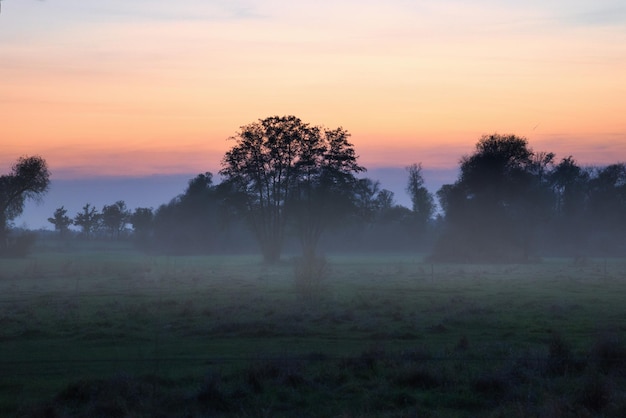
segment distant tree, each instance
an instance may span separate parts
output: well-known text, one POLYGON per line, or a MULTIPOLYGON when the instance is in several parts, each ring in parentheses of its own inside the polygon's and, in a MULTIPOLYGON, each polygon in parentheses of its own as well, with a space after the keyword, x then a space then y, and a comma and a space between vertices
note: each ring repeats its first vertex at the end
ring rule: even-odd
POLYGON ((120 200, 111 205, 104 205, 101 214, 101 220, 103 225, 109 233, 112 238, 119 239, 122 233, 126 228, 126 226, 129 222, 130 218, 130 212, 127 208, 126 203, 122 200, 120 200))
POLYGON ((265 261, 271 263, 279 260, 289 220, 301 241, 305 255, 312 258, 322 232, 349 210, 355 182, 354 174, 365 170, 357 164, 353 146, 348 141, 349 133, 341 128, 330 130, 307 124, 294 116, 273 116, 242 127, 234 138, 237 144, 223 157, 221 174, 231 186, 233 191, 240 197, 241 208, 260 246, 265 261))
POLYGON ((74 219, 74 224, 80 227, 82 235, 87 238, 90 238, 94 232, 98 229, 101 221, 101 215, 96 208, 87 203, 82 209, 82 212, 77 213, 74 219))
POLYGON ((377 193, 375 200, 375 205, 376 209, 379 213, 383 213, 390 210, 395 206, 394 197, 394 193, 386 189, 382 189, 377 193))
POLYGON ((441 206, 445 212, 447 229, 435 249, 434 256, 471 261, 485 261, 498 260, 505 261, 522 260, 528 258, 533 236, 533 231, 542 218, 546 218, 550 203, 547 177, 554 154, 535 153, 528 147, 527 139, 511 135, 495 135, 483 136, 478 142, 474 154, 461 158, 460 176, 456 183, 443 186, 438 193, 441 206))
POLYGON ((19 216, 23 211, 25 201, 29 199, 39 200, 42 195, 46 193, 49 187, 50 182, 49 178, 50 174, 45 160, 38 156, 33 156, 29 157, 20 157, 13 166, 9 174, 0 176, 0 251, 6 249, 8 245, 9 222, 19 216))
POLYGON ((179 253, 204 253, 216 251, 221 244, 219 235, 222 229, 226 228, 219 212, 221 196, 218 196, 217 188, 213 183, 213 175, 209 172, 199 174, 189 181, 185 192, 171 200, 168 204, 162 205, 156 210, 153 223, 156 244, 166 251, 173 251, 179 253))
POLYGON ((552 235, 549 244, 551 249, 565 254, 578 255, 587 252, 587 247, 589 243, 590 229, 591 224, 588 211, 589 182, 591 177, 590 171, 579 166, 571 155, 561 160, 548 175, 549 182, 553 195, 552 217, 549 230, 552 235))
POLYGON ((371 228, 377 223, 381 221, 387 221, 391 219, 395 219, 398 212, 398 207, 395 202, 394 197, 394 193, 386 189, 380 189, 380 182, 367 178, 363 178, 358 180, 354 194, 354 199, 356 207, 357 223, 361 223, 371 228))
POLYGON ((378 207, 377 196, 380 191, 380 182, 369 178, 362 178, 357 181, 354 193, 354 200, 356 207, 356 215, 358 216, 358 220, 366 224, 370 225, 375 221, 378 214, 378 207))
POLYGON ((616 163, 604 167, 598 168, 593 172, 589 181, 588 202, 588 217, 592 223, 598 245, 602 246, 602 253, 623 254, 626 248, 626 163, 616 163))
POLYGON ((56 209, 52 217, 48 218, 48 221, 54 225, 56 231, 59 231, 60 237, 65 237, 69 231, 69 226, 73 223, 72 219, 67 216, 67 210, 62 206, 56 209))
POLYGON ((413 212, 418 225, 424 227, 433 216, 435 212, 435 205, 433 196, 424 185, 424 181, 422 173, 422 168, 421 164, 413 164, 405 168, 407 169, 408 175, 408 181, 406 189, 411 199, 413 212))
POLYGON ((129 221, 132 226, 136 239, 140 242, 145 243, 149 238, 153 230, 154 217, 154 213, 152 208, 144 208, 140 207, 135 209, 133 213, 130 216, 129 221))
POLYGON ((588 184, 590 177, 589 172, 578 166, 573 157, 571 156, 562 159, 560 163, 554 168, 550 174, 550 182, 555 195, 555 211, 557 215, 569 217, 582 213, 585 209, 588 184))
POLYGON ((589 199, 590 209, 596 217, 602 218, 612 224, 617 225, 623 222, 626 211, 626 164, 622 163, 616 163, 597 169, 590 181, 589 199))

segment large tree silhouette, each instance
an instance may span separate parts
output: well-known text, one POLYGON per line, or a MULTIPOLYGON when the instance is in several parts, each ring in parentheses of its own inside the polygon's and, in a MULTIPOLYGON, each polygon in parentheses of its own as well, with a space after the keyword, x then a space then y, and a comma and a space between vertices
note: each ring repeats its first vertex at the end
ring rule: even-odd
POLYGON ((48 191, 50 182, 49 178, 50 174, 45 160, 39 156, 33 156, 29 157, 20 157, 13 166, 9 174, 0 176, 0 250, 5 249, 8 244, 7 240, 9 223, 23 212, 25 201, 29 199, 37 200, 48 191))
POLYGON ((550 200, 551 196, 547 175, 554 156, 546 153, 534 153, 529 147, 526 139, 511 135, 495 135, 483 136, 478 142, 474 154, 461 158, 460 175, 456 183, 443 186, 438 193, 441 206, 445 211, 447 230, 435 249, 435 256, 470 261, 519 260, 528 258, 535 228, 547 216, 551 206, 550 200))
POLYGON ((232 139, 237 143, 224 156, 220 173, 239 197, 240 206, 260 246, 265 262, 275 262, 279 260, 287 227, 290 220, 301 241, 305 256, 313 257, 317 243, 322 232, 350 208, 350 194, 355 182, 354 174, 365 170, 356 163, 356 156, 352 144, 348 142, 349 133, 342 128, 332 130, 310 125, 293 116, 273 116, 244 126, 232 139))

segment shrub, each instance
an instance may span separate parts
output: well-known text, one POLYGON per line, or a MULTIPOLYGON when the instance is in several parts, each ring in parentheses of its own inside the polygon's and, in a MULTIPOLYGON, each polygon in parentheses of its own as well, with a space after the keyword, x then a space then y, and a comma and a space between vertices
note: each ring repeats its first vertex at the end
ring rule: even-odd
POLYGON ((218 411, 222 412, 227 411, 231 408, 231 405, 227 395, 223 391, 221 387, 221 379, 219 375, 211 373, 207 375, 198 390, 196 396, 197 401, 206 408, 212 411, 218 411))
POLYGON ((626 373, 626 346, 620 341, 619 336, 612 334, 604 334, 597 340, 592 349, 590 355, 590 359, 593 364, 600 369, 603 373, 607 373, 611 372, 619 374, 626 373))
POLYGON ((565 341, 559 333, 553 332, 548 344, 549 351, 547 361, 547 372, 554 376, 560 376, 566 374, 571 369, 574 364, 572 352, 570 345, 565 341))
POLYGON ((599 414, 610 402, 612 400, 613 390, 611 383, 606 377, 596 372, 591 372, 585 376, 584 381, 578 395, 578 399, 579 403, 589 410, 599 414))
POLYGON ((13 257, 20 258, 25 257, 29 255, 36 241, 37 236, 35 232, 27 231, 23 231, 8 239, 7 246, 3 249, 0 248, 0 254, 9 257, 13 257))
POLYGON ((437 373, 430 369, 422 366, 412 366, 401 372, 395 380, 397 386, 418 389, 433 389, 442 386, 446 379, 439 373, 437 373))

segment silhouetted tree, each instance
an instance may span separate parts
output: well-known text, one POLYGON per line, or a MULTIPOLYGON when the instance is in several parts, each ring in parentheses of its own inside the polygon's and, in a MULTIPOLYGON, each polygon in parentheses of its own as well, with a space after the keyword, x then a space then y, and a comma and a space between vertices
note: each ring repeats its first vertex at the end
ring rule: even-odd
POLYGON ((394 193, 386 189, 382 189, 377 193, 375 200, 375 206, 378 213, 384 213, 390 210, 395 206, 394 197, 394 193))
POLYGON ((554 236, 551 243, 553 248, 560 251, 564 250, 571 255, 579 255, 586 252, 587 248, 591 222, 588 216, 588 203, 590 172, 578 166, 573 157, 569 156, 560 161, 549 174, 549 181, 553 194, 553 215, 550 226, 551 231, 554 236))
POLYGON ((339 225, 354 208, 354 192, 357 181, 354 174, 365 170, 356 163, 357 159, 352 144, 348 142, 349 133, 342 128, 332 130, 313 128, 314 135, 308 137, 306 142, 302 143, 303 149, 299 162, 295 166, 299 174, 293 191, 289 196, 288 203, 295 230, 300 241, 306 259, 314 259, 317 245, 323 232, 329 228, 339 225))
POLYGON ((101 221, 101 215, 96 208, 87 203, 82 209, 82 212, 77 213, 74 219, 74 224, 80 227, 82 235, 86 238, 90 238, 94 232, 98 229, 101 221))
POLYGON ((573 157, 570 156, 562 159, 560 163, 556 165, 550 174, 550 182, 555 194, 555 211, 557 215, 571 217, 583 212, 586 205, 586 199, 588 184, 590 177, 589 172, 578 166, 573 157))
POLYGON ((413 164, 405 168, 407 169, 408 175, 408 181, 406 189, 411 199, 414 216, 419 226, 423 228, 433 216, 435 212, 435 205, 433 196, 424 185, 424 180, 422 174, 422 168, 421 164, 413 164))
POLYGON ((593 222, 597 243, 604 253, 623 254, 626 248, 626 163, 616 163, 595 170, 589 182, 588 215, 593 222))
POLYGON ((513 135, 495 135, 483 136, 477 144, 474 154, 461 158, 460 176, 456 183, 442 187, 438 193, 441 206, 444 210, 447 229, 435 249, 435 257, 440 257, 472 261, 485 260, 519 260, 528 258, 534 229, 542 219, 547 220, 550 203, 548 175, 554 154, 540 153, 535 154, 528 146, 527 140, 513 135))
POLYGON ((67 210, 62 206, 56 209, 52 217, 48 218, 48 221, 54 225, 56 231, 59 231, 59 233, 62 238, 66 236, 69 230, 69 226, 73 224, 72 219, 67 216, 67 210))
POLYGON ((50 182, 49 178, 50 174, 45 160, 38 156, 33 156, 29 157, 20 157, 13 166, 9 174, 0 176, 0 252, 6 249, 8 245, 9 222, 16 218, 23 212, 24 204, 27 199, 38 199, 47 192, 50 182))
POLYGON ((290 219, 300 239, 306 256, 312 256, 322 231, 335 221, 351 207, 351 196, 356 180, 353 174, 365 170, 357 164, 353 146, 348 142, 349 134, 342 128, 329 130, 307 124, 294 116, 273 116, 242 127, 234 138, 236 145, 224 155, 221 173, 241 200, 241 208, 260 246, 265 262, 275 262, 279 260, 288 223, 290 219))
POLYGON ((138 242, 145 244, 150 237, 153 231, 154 215, 152 208, 144 208, 140 207, 135 209, 133 213, 130 216, 129 221, 132 226, 135 236, 138 242))
POLYGON ((380 189, 380 182, 367 178, 358 179, 354 193, 354 199, 356 206, 355 214, 357 223, 361 223, 371 228, 378 223, 393 220, 405 219, 405 211, 400 210, 394 199, 394 193, 386 189, 380 189), (399 216, 402 211, 403 216, 399 216))
POLYGON ((122 200, 120 200, 111 205, 104 205, 101 214, 101 218, 102 224, 108 231, 111 237, 114 238, 119 239, 130 219, 130 212, 127 208, 126 203, 122 200))
POLYGON ((369 178, 362 178, 357 181, 356 188, 354 192, 354 199, 356 206, 356 213, 358 220, 368 225, 370 225, 375 222, 378 213, 378 206, 377 197, 380 191, 380 182, 369 178))
POLYGON ((156 243, 167 251, 174 251, 179 253, 198 252, 206 253, 215 251, 220 243, 219 232, 223 226, 219 214, 220 199, 215 185, 213 185, 212 174, 208 172, 198 175, 189 181, 184 193, 171 200, 168 204, 160 206, 155 213, 153 225, 156 243))

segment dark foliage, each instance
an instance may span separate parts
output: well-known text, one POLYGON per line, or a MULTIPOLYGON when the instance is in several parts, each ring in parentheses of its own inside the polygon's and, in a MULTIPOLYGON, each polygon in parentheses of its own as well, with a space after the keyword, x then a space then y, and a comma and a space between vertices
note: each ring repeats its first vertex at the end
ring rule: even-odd
POLYGON ((433 255, 435 259, 466 261, 527 261, 531 253, 534 231, 546 218, 550 205, 546 172, 553 159, 553 154, 534 153, 529 147, 526 139, 510 135, 505 136, 495 134, 481 138, 473 155, 462 157, 459 178, 456 183, 442 187, 437 194, 446 216, 446 230, 441 239, 435 247, 433 255))
POLYGON ((37 200, 48 191, 50 182, 49 178, 50 174, 45 160, 38 156, 33 156, 29 157, 20 157, 12 168, 11 173, 0 176, 0 254, 16 251, 9 249, 9 223, 21 214, 23 211, 26 200, 31 199, 37 200))
POLYGON ((52 217, 47 220, 54 225, 56 231, 59 231, 59 235, 63 238, 65 238, 69 232, 69 226, 73 224, 73 221, 67 215, 67 210, 62 206, 56 209, 52 217))
POLYGON ((232 139, 237 143, 223 158, 221 172, 236 198, 231 200, 235 208, 247 222, 258 242, 265 261, 272 263, 279 260, 287 230, 291 226, 299 239, 306 257, 314 259, 316 247, 323 231, 335 224, 353 207, 352 197, 355 181, 354 174, 365 170, 356 163, 357 158, 352 145, 348 141, 349 133, 342 128, 332 130, 306 124, 294 116, 273 116, 242 127, 240 132, 232 139))
POLYGON ((153 244, 155 248, 170 253, 178 254, 201 253, 214 253, 219 251, 228 243, 228 234, 226 228, 230 221, 222 210, 223 194, 223 188, 213 185, 213 177, 210 172, 200 174, 190 180, 184 193, 171 200, 168 204, 163 205, 158 208, 151 223, 146 220, 144 234, 148 234, 151 229, 154 237, 153 244))

